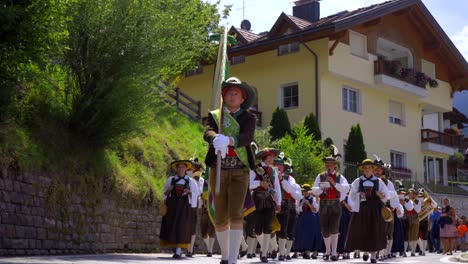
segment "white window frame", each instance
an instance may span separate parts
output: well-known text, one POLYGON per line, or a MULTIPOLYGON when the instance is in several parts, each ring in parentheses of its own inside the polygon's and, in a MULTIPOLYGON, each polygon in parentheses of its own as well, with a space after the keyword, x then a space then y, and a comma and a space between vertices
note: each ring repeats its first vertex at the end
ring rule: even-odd
POLYGON ((240 55, 238 56, 233 56, 231 59, 231 65, 235 65, 245 63, 246 59, 246 56, 244 55, 240 55))
MULTIPOLYGON (((288 109, 294 109, 299 107, 299 86, 298 82, 292 82, 294 83, 289 83, 281 85, 280 88, 280 108, 283 109, 287 110, 288 109), (296 86, 297 88, 297 105, 293 106, 285 107, 284 102, 285 101, 284 92, 285 88, 294 87, 292 86, 296 86)), ((291 97, 293 97, 292 95, 291 97)))
POLYGON ((341 99, 342 99, 341 105, 342 103, 342 109, 345 111, 353 113, 359 114, 363 113, 362 112, 361 104, 362 106, 361 94, 360 90, 350 87, 346 85, 343 85, 342 90, 342 95, 341 99), (350 100, 348 91, 351 91, 356 93, 356 111, 351 110, 350 100), (344 98, 345 90, 347 91, 346 94, 346 106, 344 103, 344 98))
POLYGON ((278 46, 278 56, 281 56, 289 54, 298 52, 300 51, 300 47, 299 42, 294 42, 290 43, 278 46))
POLYGON ((406 125, 405 111, 405 107, 403 103, 393 100, 389 100, 389 122, 393 124, 404 126, 406 125), (390 108, 390 104, 393 103, 400 104, 401 106, 401 110, 402 116, 401 118, 394 116, 391 115, 390 108))
POLYGON ((401 168, 407 168, 407 158, 406 153, 393 150, 390 150, 390 160, 392 167, 401 168), (396 160, 395 160, 397 155, 400 155, 401 157, 401 164, 396 164, 396 160))
POLYGON ((351 30, 349 30, 349 39, 350 53, 355 56, 368 60, 368 53, 367 40, 367 36, 351 30), (358 43, 356 42, 354 42, 358 40, 364 45, 363 50, 364 54, 360 54, 354 51, 353 47, 356 45, 358 45, 358 43))

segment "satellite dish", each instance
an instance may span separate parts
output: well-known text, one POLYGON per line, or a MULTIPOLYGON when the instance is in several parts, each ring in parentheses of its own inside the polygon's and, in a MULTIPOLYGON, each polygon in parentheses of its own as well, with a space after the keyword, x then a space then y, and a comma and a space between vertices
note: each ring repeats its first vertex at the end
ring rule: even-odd
POLYGON ((249 31, 250 31, 251 27, 251 25, 250 21, 249 21, 246 19, 244 19, 241 23, 241 29, 243 29, 249 31))

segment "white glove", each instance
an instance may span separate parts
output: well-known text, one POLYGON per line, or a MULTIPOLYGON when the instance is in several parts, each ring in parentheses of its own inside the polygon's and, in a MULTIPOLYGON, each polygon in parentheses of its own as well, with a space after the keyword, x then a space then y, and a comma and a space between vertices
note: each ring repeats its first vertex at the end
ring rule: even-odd
POLYGON ((312 187, 311 193, 316 196, 320 195, 323 191, 320 187, 312 187))
POLYGON ((254 178, 255 180, 256 174, 254 170, 249 170, 249 172, 250 178, 254 178))
POLYGON ((223 149, 228 147, 229 143, 229 137, 226 136, 222 134, 219 134, 214 138, 213 143, 214 148, 219 149, 223 149))
POLYGON ((215 146, 215 154, 219 153, 217 152, 220 151, 221 153, 221 158, 225 159, 223 158, 225 158, 228 151, 228 147, 226 146, 227 147, 223 147, 217 148, 215 146))

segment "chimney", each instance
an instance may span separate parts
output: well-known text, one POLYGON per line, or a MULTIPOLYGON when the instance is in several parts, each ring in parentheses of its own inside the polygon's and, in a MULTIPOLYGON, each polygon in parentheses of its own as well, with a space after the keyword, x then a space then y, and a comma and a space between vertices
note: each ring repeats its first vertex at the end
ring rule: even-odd
POLYGON ((319 1, 321 0, 296 0, 298 1, 294 1, 295 5, 293 8, 293 16, 306 20, 310 22, 315 22, 319 20, 320 18, 320 6, 319 1))

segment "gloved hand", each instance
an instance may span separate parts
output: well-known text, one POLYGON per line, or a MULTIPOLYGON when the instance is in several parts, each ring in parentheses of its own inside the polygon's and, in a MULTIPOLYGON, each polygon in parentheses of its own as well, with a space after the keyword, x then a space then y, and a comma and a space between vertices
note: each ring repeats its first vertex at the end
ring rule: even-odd
POLYGON ((214 148, 219 149, 227 148, 229 144, 229 137, 222 134, 219 134, 214 138, 213 143, 214 148))
POLYGON ((221 153, 221 158, 225 159, 223 158, 225 158, 228 151, 228 147, 226 146, 227 147, 222 147, 216 148, 215 146, 215 152, 216 156, 219 150, 221 153))

